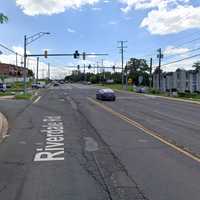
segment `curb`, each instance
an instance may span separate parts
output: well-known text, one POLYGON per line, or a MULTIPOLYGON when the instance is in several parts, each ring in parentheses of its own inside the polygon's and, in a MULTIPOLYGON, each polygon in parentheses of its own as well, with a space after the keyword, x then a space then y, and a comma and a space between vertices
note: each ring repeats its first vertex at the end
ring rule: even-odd
POLYGON ((200 102, 198 101, 189 100, 185 99, 182 99, 170 97, 160 96, 148 94, 144 94, 133 92, 126 91, 115 89, 114 90, 121 93, 132 94, 134 94, 140 96, 148 96, 152 97, 153 95, 153 97, 165 99, 179 102, 191 103, 192 104, 200 105, 200 102))
POLYGON ((8 122, 5 116, 0 112, 0 143, 7 137, 8 129, 8 122))

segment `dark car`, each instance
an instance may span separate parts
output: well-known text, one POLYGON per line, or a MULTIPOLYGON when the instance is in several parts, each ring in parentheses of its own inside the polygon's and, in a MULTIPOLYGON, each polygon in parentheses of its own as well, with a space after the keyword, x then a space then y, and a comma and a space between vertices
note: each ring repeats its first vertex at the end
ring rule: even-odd
POLYGON ((59 86, 59 83, 53 83, 55 84, 52 86, 57 87, 59 86))
POLYGON ((103 100, 108 100, 115 101, 116 100, 116 96, 114 91, 111 89, 99 89, 101 90, 97 90, 96 95, 96 99, 103 100))
POLYGON ((2 83, 0 83, 0 92, 6 92, 7 89, 6 84, 2 83))

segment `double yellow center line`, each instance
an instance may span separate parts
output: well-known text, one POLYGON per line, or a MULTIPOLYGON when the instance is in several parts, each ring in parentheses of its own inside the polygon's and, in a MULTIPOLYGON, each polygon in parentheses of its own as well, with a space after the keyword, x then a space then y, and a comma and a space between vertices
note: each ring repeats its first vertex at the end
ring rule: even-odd
POLYGON ((102 108, 113 115, 121 119, 131 125, 137 128, 147 134, 151 136, 162 143, 170 147, 180 153, 181 153, 186 156, 200 163, 200 157, 196 155, 194 155, 190 152, 185 149, 178 146, 178 145, 171 143, 173 142, 168 141, 162 137, 159 133, 153 131, 146 128, 141 124, 135 121, 120 113, 115 111, 109 107, 89 97, 88 96, 88 100, 94 104, 102 108))

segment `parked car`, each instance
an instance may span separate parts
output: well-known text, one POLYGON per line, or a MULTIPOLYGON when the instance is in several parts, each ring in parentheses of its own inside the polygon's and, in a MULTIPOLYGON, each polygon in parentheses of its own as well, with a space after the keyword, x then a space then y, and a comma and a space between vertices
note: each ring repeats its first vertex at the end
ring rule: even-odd
POLYGON ((62 80, 58 82, 61 84, 65 84, 66 83, 62 80))
POLYGON ((45 84, 35 83, 33 85, 32 83, 32 88, 35 89, 45 88, 45 84))
POLYGON ((136 92, 139 93, 147 93, 148 92, 148 88, 146 87, 138 87, 137 89, 136 87, 136 92))
POLYGON ((58 87, 59 85, 59 83, 54 83, 53 85, 54 87, 58 87))
POLYGON ((96 95, 96 99, 101 100, 108 100, 115 101, 116 100, 116 96, 114 91, 111 89, 99 89, 101 90, 97 90, 96 95))
POLYGON ((12 84, 10 83, 6 83, 6 88, 8 89, 12 87, 12 84))
POLYGON ((7 90, 6 84, 2 83, 0 83, 0 91, 2 92, 6 92, 7 90))

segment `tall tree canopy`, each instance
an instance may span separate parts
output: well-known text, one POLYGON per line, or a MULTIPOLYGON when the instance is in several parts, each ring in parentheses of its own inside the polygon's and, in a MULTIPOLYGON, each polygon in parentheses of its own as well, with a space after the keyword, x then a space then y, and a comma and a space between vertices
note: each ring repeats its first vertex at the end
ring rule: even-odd
POLYGON ((0 13, 0 24, 6 23, 8 21, 8 17, 6 16, 2 13, 0 13))
POLYGON ((200 71, 200 61, 198 61, 193 64, 193 68, 195 68, 195 70, 200 71))
POLYGON ((128 74, 129 78, 132 78, 135 84, 138 85, 139 83, 139 77, 142 76, 143 78, 142 85, 149 85, 149 75, 150 69, 145 59, 143 59, 131 58, 128 62, 125 70, 128 74))

